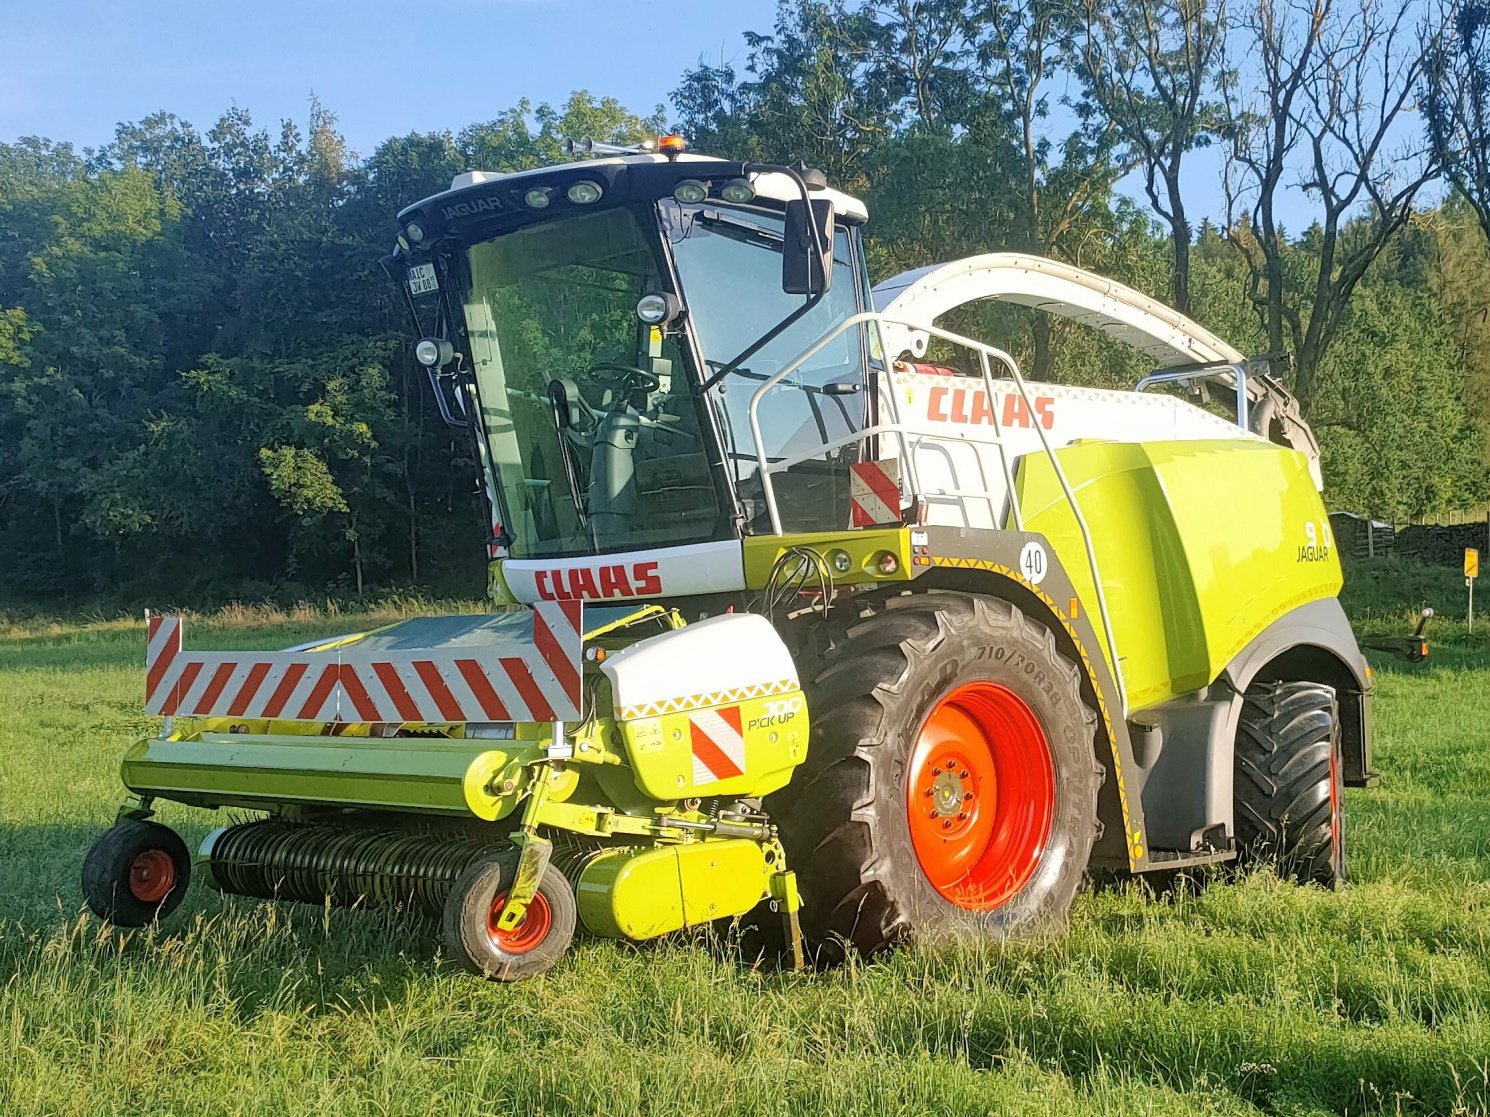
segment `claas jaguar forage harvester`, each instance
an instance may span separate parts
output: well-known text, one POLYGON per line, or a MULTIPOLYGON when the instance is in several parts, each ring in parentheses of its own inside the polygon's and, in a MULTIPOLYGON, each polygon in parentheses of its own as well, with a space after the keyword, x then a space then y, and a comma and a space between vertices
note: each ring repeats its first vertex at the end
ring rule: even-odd
POLYGON ((1337 599, 1342 577, 1319 491, 1318 449, 1272 359, 1248 359, 1193 322, 1121 285, 1045 258, 994 252, 870 283, 862 235, 867 209, 808 169, 697 157, 668 137, 639 149, 585 145, 587 159, 510 174, 471 172, 402 212, 386 269, 402 290, 441 415, 471 438, 490 511, 488 615, 427 617, 284 652, 190 651, 176 616, 150 618, 145 705, 164 725, 126 751, 121 775, 132 796, 86 858, 83 887, 93 911, 119 925, 141 925, 174 909, 194 872, 221 891, 270 899, 422 909, 441 919, 447 951, 479 974, 517 980, 552 966, 577 932, 637 940, 741 916, 784 954, 829 959, 949 931, 1014 936, 1061 921, 1089 869, 1139 873, 1265 857, 1300 879, 1332 883, 1343 875, 1342 788, 1370 783, 1369 672, 1337 599), (1127 392, 1028 381, 1009 352, 953 330, 971 303, 993 298, 1075 320, 1146 353, 1155 372, 1127 392), (151 813, 160 799, 235 813, 195 854, 151 813))

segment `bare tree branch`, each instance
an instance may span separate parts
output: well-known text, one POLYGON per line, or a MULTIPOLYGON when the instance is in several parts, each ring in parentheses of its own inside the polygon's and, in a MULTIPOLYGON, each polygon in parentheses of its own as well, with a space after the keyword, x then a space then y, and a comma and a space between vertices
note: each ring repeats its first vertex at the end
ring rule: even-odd
POLYGON ((1249 0, 1239 19, 1236 41, 1229 42, 1224 92, 1229 162, 1225 181, 1230 235, 1252 272, 1251 296, 1275 352, 1290 347, 1295 357, 1295 391, 1306 413, 1314 400, 1320 363, 1348 313, 1350 295, 1378 256, 1412 217, 1418 192, 1439 174, 1439 162, 1423 143, 1401 142, 1399 123, 1413 107, 1412 97, 1422 78, 1422 57, 1407 33, 1408 8, 1385 9, 1380 0, 1249 0), (1315 206, 1307 253, 1298 253, 1277 220, 1280 198, 1289 175, 1298 176, 1292 184, 1315 206))
POLYGON ((1190 310, 1189 254, 1192 231, 1186 212, 1181 176, 1184 154, 1207 143, 1219 120, 1219 106, 1206 96, 1214 90, 1226 23, 1225 0, 1078 0, 1072 19, 1075 31, 1072 50, 1079 60, 1078 71, 1091 98, 1097 103, 1143 170, 1145 193, 1153 209, 1170 227, 1173 262, 1173 302, 1182 312, 1190 310))
POLYGON ((1490 0, 1440 0, 1433 17, 1421 30, 1425 111, 1430 140, 1447 177, 1472 208, 1486 236, 1490 240, 1490 0))

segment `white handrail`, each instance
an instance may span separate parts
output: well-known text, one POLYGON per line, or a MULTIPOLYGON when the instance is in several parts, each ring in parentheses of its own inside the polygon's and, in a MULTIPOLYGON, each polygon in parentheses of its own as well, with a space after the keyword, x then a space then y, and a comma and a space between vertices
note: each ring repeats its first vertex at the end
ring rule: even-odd
MULTIPOLYGON (((884 325, 907 326, 978 353, 984 385, 991 403, 995 395, 990 360, 997 360, 1007 369, 1030 415, 1037 415, 1035 404, 1015 359, 1005 351, 964 336, 927 324, 902 322, 877 312, 863 312, 845 319, 766 380, 752 393, 748 413, 762 487, 773 534, 784 534, 771 475, 849 444, 893 433, 900 444, 900 460, 907 490, 914 501, 923 495, 909 441, 908 432, 901 420, 895 382, 894 359, 884 348, 884 325), (879 393, 879 400, 888 404, 891 422, 868 427, 841 438, 826 441, 810 453, 769 462, 759 418, 759 409, 764 396, 844 332, 871 322, 880 338, 888 391, 879 393)), ((1034 429, 1080 531, 1095 590, 1099 612, 1123 716, 1127 711, 1126 686, 1091 530, 1042 423, 1035 422, 1034 429)), ((963 437, 967 441, 996 445, 999 451, 1015 527, 1023 531, 1023 517, 999 420, 995 413, 993 436, 963 437)))
MULTIPOLYGON (((1011 464, 1002 439, 1001 420, 993 404, 995 393, 988 352, 979 347, 978 352, 981 371, 990 408, 990 413, 996 434, 999 438, 998 446, 1001 465, 1007 489, 1010 495, 1010 509, 1014 519, 1016 530, 1024 530, 1022 508, 1017 498, 1011 464)), ((1029 414, 1034 415, 1034 411, 1030 409, 1029 414)))
MULTIPOLYGON (((782 535, 783 531, 773 489, 769 482, 769 466, 759 420, 759 407, 764 395, 813 356, 846 331, 868 322, 878 322, 880 316, 871 312, 857 314, 846 319, 764 381, 751 397, 748 413, 752 437, 755 443, 773 534, 782 535)), ((901 447, 901 458, 908 472, 913 469, 910 459, 909 447, 902 432, 898 434, 901 447)), ((861 433, 847 441, 860 442, 865 435, 861 433)), ((818 452, 807 456, 815 457, 826 450, 820 446, 818 452)), ((892 405, 898 419, 899 410, 892 405)))
MULTIPOLYGON (((1115 641, 1107 600, 1091 531, 1070 483, 1055 454, 1044 425, 1036 421, 1033 426, 1080 530, 1093 582, 1123 716, 1128 712, 1125 680, 1115 641)), ((1014 358, 1004 351, 938 328, 922 326, 924 331, 961 346, 969 347, 999 359, 1008 368, 1029 415, 1037 415, 1033 398, 1014 358)), ((1011 486, 1011 507, 1018 507, 1018 497, 1011 486)))

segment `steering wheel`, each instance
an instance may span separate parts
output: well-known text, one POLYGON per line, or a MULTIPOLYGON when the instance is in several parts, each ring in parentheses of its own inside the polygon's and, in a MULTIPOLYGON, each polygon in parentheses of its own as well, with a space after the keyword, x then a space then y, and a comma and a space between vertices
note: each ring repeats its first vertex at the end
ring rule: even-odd
POLYGON ((603 362, 588 367, 586 376, 592 376, 599 380, 612 382, 623 391, 639 390, 650 393, 659 390, 661 383, 659 377, 647 370, 639 367, 617 363, 603 362))

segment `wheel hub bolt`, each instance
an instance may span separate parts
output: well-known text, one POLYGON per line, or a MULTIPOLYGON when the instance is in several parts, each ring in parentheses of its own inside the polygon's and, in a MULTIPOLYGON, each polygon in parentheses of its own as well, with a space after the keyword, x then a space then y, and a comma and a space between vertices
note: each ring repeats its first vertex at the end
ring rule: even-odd
POLYGON ((971 801, 973 798, 973 793, 969 791, 964 793, 963 798, 964 801, 971 801))
POLYGON ((944 829, 949 829, 952 827, 953 823, 951 819, 948 819, 943 821, 942 825, 944 829))

